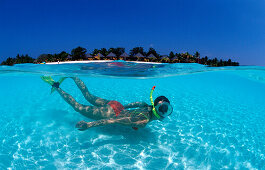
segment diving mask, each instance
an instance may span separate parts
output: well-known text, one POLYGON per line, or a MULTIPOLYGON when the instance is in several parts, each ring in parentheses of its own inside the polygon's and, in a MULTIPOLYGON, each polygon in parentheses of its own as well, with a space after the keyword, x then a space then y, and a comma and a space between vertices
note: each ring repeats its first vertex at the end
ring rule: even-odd
POLYGON ((159 115, 159 116, 164 118, 172 114, 173 110, 173 107, 167 102, 162 102, 155 106, 156 111, 159 115))
POLYGON ((162 121, 165 117, 170 115, 173 111, 173 109, 169 102, 164 101, 164 102, 162 101, 155 106, 154 105, 153 99, 152 96, 154 89, 155 91, 155 87, 154 85, 150 93, 150 99, 152 106, 153 106, 152 111, 154 115, 158 120, 162 121))

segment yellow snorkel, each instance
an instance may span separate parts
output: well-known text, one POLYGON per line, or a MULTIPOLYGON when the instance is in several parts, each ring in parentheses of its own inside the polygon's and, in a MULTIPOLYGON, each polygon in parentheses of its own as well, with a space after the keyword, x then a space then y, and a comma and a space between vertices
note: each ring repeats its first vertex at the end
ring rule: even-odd
POLYGON ((155 86, 153 86, 150 93, 150 100, 153 107, 152 109, 153 113, 158 119, 159 121, 161 117, 160 116, 156 111, 153 100, 152 96, 154 89, 155 91, 155 86))

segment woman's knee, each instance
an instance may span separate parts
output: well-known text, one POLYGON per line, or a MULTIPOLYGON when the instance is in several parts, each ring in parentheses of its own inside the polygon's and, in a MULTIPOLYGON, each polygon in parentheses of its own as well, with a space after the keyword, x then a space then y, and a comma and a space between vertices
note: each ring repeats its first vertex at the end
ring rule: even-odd
POLYGON ((84 110, 84 106, 78 103, 75 103, 74 105, 74 109, 79 112, 84 110))

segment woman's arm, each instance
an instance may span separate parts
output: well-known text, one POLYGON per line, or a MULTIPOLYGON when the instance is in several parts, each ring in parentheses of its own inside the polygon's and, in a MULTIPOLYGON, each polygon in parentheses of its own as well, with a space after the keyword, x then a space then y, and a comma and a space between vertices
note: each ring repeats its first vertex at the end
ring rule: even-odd
POLYGON ((144 107, 147 107, 149 105, 147 103, 143 102, 133 102, 135 103, 131 103, 124 106, 125 109, 130 108, 144 107))
POLYGON ((92 127, 103 126, 113 124, 119 124, 127 126, 142 127, 147 126, 145 125, 149 122, 148 121, 147 119, 140 119, 136 121, 134 120, 130 117, 121 117, 123 118, 102 119, 97 121, 89 122, 81 121, 76 124, 76 128, 78 128, 78 130, 83 131, 87 129, 92 127))

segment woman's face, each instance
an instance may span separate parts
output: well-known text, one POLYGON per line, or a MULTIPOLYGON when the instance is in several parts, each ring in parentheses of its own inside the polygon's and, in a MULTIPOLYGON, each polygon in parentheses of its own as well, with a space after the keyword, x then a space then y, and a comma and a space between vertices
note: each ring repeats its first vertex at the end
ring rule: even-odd
POLYGON ((168 116, 172 113, 173 109, 171 105, 169 103, 162 100, 163 101, 159 101, 157 105, 155 107, 158 114, 163 118, 164 118, 168 116))

